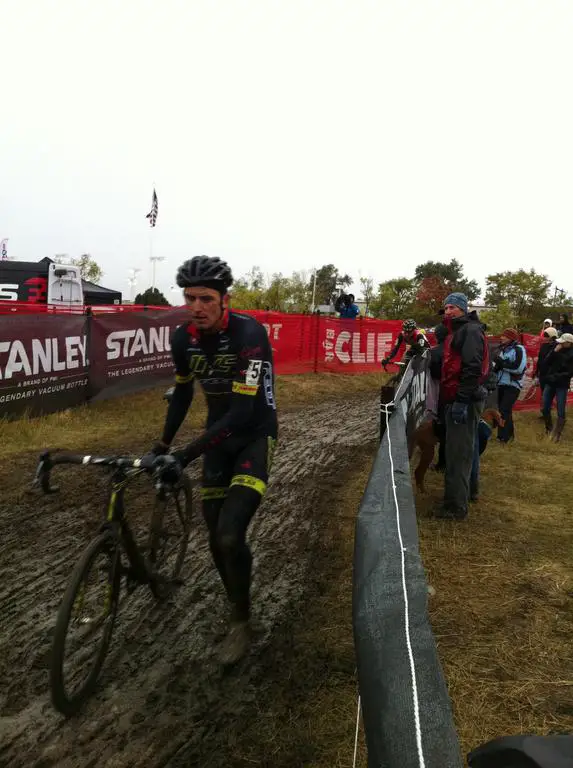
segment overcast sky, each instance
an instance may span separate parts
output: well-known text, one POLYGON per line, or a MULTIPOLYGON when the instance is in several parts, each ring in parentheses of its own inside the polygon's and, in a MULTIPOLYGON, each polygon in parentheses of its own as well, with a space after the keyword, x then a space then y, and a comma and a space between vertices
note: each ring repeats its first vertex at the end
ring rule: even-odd
POLYGON ((421 261, 460 259, 469 276, 481 282, 492 271, 535 267, 573 294, 573 98, 573 3, 548 0, 467 1, 299 0, 136 0, 0 0, 2 71, 0 137, 0 239, 7 237, 9 255, 20 260, 89 252, 104 269, 103 284, 129 295, 128 269, 140 267, 138 290, 150 286, 150 228, 146 219, 154 184, 159 198, 159 218, 153 234, 153 254, 167 259, 157 267, 157 285, 168 295, 178 263, 201 252, 227 258, 238 276, 254 266, 287 274, 331 262, 358 281, 360 274, 379 281, 411 274, 421 261))

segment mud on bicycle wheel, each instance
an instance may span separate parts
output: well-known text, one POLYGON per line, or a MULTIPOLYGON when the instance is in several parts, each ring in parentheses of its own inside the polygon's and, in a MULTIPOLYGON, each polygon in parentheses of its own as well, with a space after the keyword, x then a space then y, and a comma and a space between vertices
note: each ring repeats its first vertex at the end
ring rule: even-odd
POLYGON ((119 601, 121 569, 119 546, 114 536, 108 531, 96 537, 85 549, 70 578, 58 612, 52 648, 50 671, 50 686, 52 703, 59 712, 69 717, 77 713, 95 688, 111 639, 119 601), (86 600, 89 577, 95 577, 96 585, 99 589, 99 600, 94 603, 86 600), (78 659, 67 666, 67 654, 69 650, 77 651, 78 659), (69 677, 76 680, 77 684, 74 690, 68 689, 69 677), (79 629, 77 638, 72 637, 72 630, 79 629), (76 610, 79 616, 73 615, 76 610))
POLYGON ((163 490, 160 498, 156 498, 151 518, 147 549, 148 565, 151 571, 165 581, 174 581, 180 574, 188 547, 193 511, 193 497, 191 480, 184 472, 176 486, 163 490))

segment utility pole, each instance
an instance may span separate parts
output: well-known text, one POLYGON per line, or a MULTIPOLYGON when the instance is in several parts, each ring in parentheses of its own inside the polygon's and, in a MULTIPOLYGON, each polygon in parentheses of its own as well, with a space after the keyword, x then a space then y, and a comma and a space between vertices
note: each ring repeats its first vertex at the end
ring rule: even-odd
POLYGON ((128 282, 130 286, 130 301, 133 302, 133 295, 134 289, 137 283, 137 274, 142 270, 139 268, 131 268, 129 271, 132 273, 128 279, 128 282))
POLYGON ((156 270, 156 262, 165 260, 165 257, 155 256, 150 256, 150 260, 152 264, 152 287, 153 291, 155 290, 156 270))
POLYGON ((314 271, 313 282, 312 303, 311 308, 311 312, 314 313, 315 307, 316 284, 316 277, 317 271, 315 266, 314 271))

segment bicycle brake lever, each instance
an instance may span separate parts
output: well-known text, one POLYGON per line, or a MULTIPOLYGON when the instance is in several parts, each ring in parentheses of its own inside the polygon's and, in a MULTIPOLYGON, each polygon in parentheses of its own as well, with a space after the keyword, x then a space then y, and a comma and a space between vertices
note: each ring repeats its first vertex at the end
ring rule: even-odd
POLYGON ((50 486, 50 472, 53 466, 51 461, 49 452, 47 450, 41 454, 35 477, 33 484, 35 486, 39 485, 44 494, 53 494, 59 492, 59 486, 50 486))

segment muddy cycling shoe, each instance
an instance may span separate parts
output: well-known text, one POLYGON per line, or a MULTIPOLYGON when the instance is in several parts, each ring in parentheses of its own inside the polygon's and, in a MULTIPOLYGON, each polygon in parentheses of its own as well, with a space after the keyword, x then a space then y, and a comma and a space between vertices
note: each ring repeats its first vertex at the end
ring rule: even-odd
POLYGON ((248 622, 231 622, 226 636, 219 647, 218 654, 220 663, 224 666, 230 666, 235 664, 243 658, 249 650, 250 644, 250 628, 248 622))

